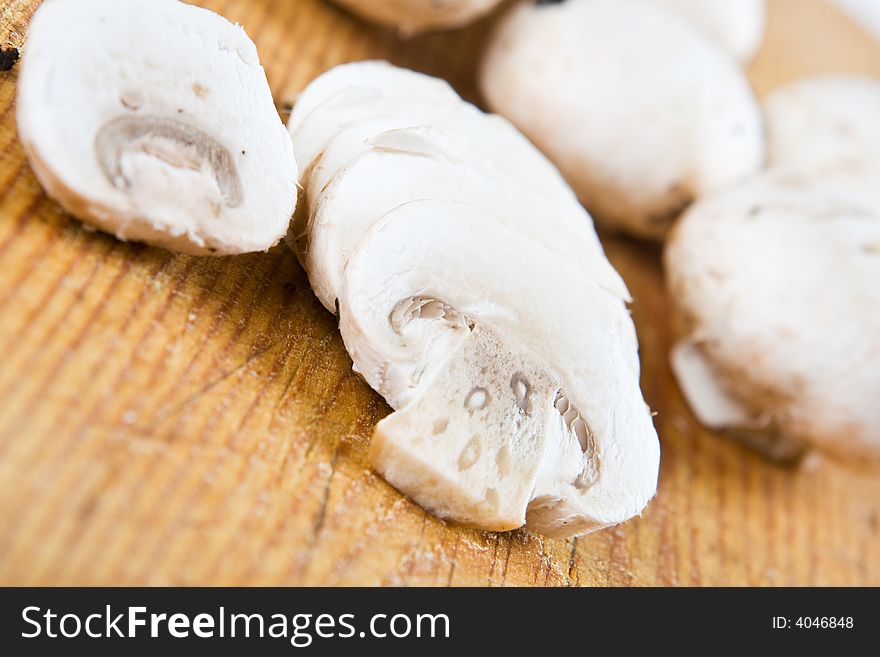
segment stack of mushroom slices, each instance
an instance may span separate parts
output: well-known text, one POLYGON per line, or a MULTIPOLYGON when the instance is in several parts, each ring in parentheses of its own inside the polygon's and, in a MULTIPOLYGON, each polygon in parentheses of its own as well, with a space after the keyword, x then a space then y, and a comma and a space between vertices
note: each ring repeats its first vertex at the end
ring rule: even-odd
POLYGON ((339 66, 315 80, 297 100, 289 123, 309 204, 294 223, 291 241, 322 304, 339 315, 342 337, 358 371, 396 410, 376 427, 371 456, 374 467, 393 485, 441 517, 492 530, 508 530, 524 525, 549 536, 575 535, 626 520, 639 513, 655 493, 660 451, 649 410, 640 393, 636 335, 626 307, 627 289, 604 256, 589 217, 553 167, 506 120, 484 114, 460 99, 444 82, 376 61, 339 66))
POLYGON ((141 241, 192 254, 227 254, 266 250, 285 235, 296 201, 296 164, 291 140, 279 117, 255 47, 242 28, 209 11, 174 0, 53 0, 40 6, 30 25, 18 86, 17 113, 20 138, 33 169, 45 189, 73 215, 120 238, 141 241))

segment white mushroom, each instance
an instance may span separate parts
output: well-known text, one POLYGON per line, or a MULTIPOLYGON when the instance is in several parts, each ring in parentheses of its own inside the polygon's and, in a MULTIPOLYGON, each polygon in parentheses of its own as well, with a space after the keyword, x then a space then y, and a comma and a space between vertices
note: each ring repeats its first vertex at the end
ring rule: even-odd
POLYGON ((370 21, 396 28, 405 36, 431 30, 455 28, 461 27, 481 17, 499 4, 502 0, 333 0, 338 4, 370 21))
POLYGON ((679 19, 643 0, 568 0, 558 3, 520 3, 500 22, 492 38, 481 69, 480 84, 491 108, 506 116, 555 162, 588 208, 605 224, 642 236, 662 239, 678 214, 696 197, 719 190, 753 174, 763 163, 764 150, 760 112, 743 73, 731 57, 679 19))
POLYGON ((767 176, 694 205, 679 223, 667 244, 665 260, 670 291, 684 318, 686 335, 673 352, 673 367, 691 406, 701 421, 713 428, 733 430, 781 459, 797 456, 803 446, 815 446, 839 457, 880 461, 880 282, 880 215, 876 207, 840 188, 805 184, 802 178, 779 173, 767 176))
POLYGON ((302 157, 310 212, 295 225, 295 247, 323 304, 339 313, 341 333, 356 369, 397 410, 377 425, 372 450, 372 464, 393 485, 440 516, 489 529, 512 529, 525 523, 547 535, 573 535, 622 521, 640 512, 655 491, 659 450, 649 412, 639 392, 636 336, 625 305, 627 290, 604 256, 587 215, 550 164, 504 120, 483 114, 457 98, 439 97, 427 104, 419 96, 424 76, 369 61, 327 73, 313 83, 322 98, 313 98, 311 85, 298 100, 309 116, 303 121, 295 108, 291 123, 295 145, 306 144, 315 161, 302 157), (341 97, 328 88, 357 73, 373 87, 341 97), (310 131, 335 125, 337 134, 317 139, 327 145, 316 151, 310 131))
POLYGON ((36 175, 49 194, 77 217, 122 239, 142 241, 183 252, 224 254, 266 250, 285 235, 296 201, 296 165, 291 138, 280 120, 254 45, 242 29, 209 11, 172 0, 46 0, 37 11, 30 26, 19 79, 17 113, 20 138, 36 175))
POLYGON ((829 76, 802 80, 787 85, 771 93, 764 102, 768 151, 768 167, 800 176, 807 182, 834 183, 866 196, 880 206, 880 80, 864 77, 829 76))
POLYGON ((691 23, 707 36, 718 43, 743 65, 750 63, 760 48, 763 38, 766 19, 766 0, 651 0, 691 23))

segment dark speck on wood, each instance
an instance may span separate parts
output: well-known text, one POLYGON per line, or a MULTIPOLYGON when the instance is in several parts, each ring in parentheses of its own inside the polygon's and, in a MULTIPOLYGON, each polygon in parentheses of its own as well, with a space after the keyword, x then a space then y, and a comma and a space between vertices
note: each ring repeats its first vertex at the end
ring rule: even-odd
POLYGON ((0 71, 7 71, 12 69, 12 68, 18 60, 20 56, 19 50, 15 48, 8 49, 0 49, 0 71))

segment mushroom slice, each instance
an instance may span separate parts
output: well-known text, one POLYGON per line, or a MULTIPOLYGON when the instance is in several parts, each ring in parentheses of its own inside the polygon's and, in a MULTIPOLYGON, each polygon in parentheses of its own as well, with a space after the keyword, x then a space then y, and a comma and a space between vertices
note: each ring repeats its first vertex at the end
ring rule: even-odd
MULTIPOLYGON (((582 215, 576 199, 555 168, 504 118, 485 114, 471 104, 463 102, 445 83, 438 85, 434 78, 384 63, 370 61, 344 65, 321 75, 298 97, 289 124, 297 155, 307 180, 313 168, 323 169, 327 177, 355 155, 349 147, 366 148, 369 138, 390 129, 424 126, 444 130, 460 144, 466 144, 496 170, 495 176, 511 178, 517 185, 525 185, 544 198, 544 204, 550 206, 549 211, 582 223, 582 215), (332 158, 324 158, 331 144, 344 138, 348 145, 343 149, 337 144, 332 158), (559 213, 560 206, 567 207, 559 213)), ((316 193, 322 189, 326 179, 319 185, 307 184, 316 193)))
POLYGON ((656 491, 659 448, 649 411, 639 392, 635 331, 622 300, 572 272, 571 268, 543 246, 486 217, 484 211, 465 204, 414 200, 386 214, 366 233, 346 264, 339 299, 340 330, 356 370, 402 415, 392 415, 377 427, 374 463, 391 483, 426 507, 453 519, 488 528, 510 527, 522 512, 522 491, 529 489, 528 526, 551 536, 568 536, 617 523, 638 514, 656 491), (448 420, 447 432, 425 454, 423 447, 437 420, 448 420), (490 467, 505 443, 513 465, 510 469, 490 467), (458 467, 471 461, 477 445, 488 460, 476 459, 474 475, 458 467), (536 416, 524 426, 516 409, 532 409, 536 416), (466 500, 487 501, 470 508, 466 500))
POLYGON ((48 192, 75 216, 122 239, 138 240, 191 254, 229 254, 269 249, 286 233, 296 201, 296 164, 292 142, 278 115, 254 45, 242 29, 212 12, 172 0, 54 0, 42 4, 32 19, 19 78, 17 113, 20 138, 36 175, 48 192))
POLYGON ((880 425, 876 401, 880 398, 880 235, 880 216, 876 207, 838 188, 804 184, 798 176, 770 175, 695 205, 684 217, 668 242, 665 258, 669 287, 688 328, 673 357, 674 369, 699 418, 711 425, 748 433, 753 443, 759 435, 774 454, 796 454, 796 444, 818 447, 835 456, 880 461, 880 425), (712 399, 715 390, 728 400, 712 399))
POLYGON ((846 76, 828 76, 796 81, 771 93, 764 102, 768 148, 768 167, 801 177, 807 182, 833 183, 844 186, 853 192, 866 195, 867 199, 880 204, 880 81, 868 77, 846 76))
POLYGON ((371 21, 398 29, 402 35, 407 36, 426 31, 461 27, 477 19, 499 4, 502 0, 333 0, 338 4, 371 21))
POLYGON ((311 82, 306 89, 297 96, 288 123, 288 129, 292 135, 298 160, 303 171, 308 171, 330 142, 342 130, 354 123, 388 116, 404 105, 411 113, 441 111, 460 102, 459 97, 445 81, 419 73, 396 67, 381 61, 364 61, 334 67, 311 82))
POLYGON ((741 65, 748 65, 760 49, 763 38, 766 19, 766 0, 678 0, 652 0, 661 6, 691 23, 707 36, 727 50, 741 65))
POLYGON ((385 98, 390 102, 405 99, 411 101, 420 99, 453 102, 459 97, 445 80, 394 66, 383 60, 367 60, 334 66, 310 82, 306 90, 297 96, 287 125, 291 132, 296 133, 302 128, 305 120, 326 103, 334 104, 342 102, 350 94, 363 99, 385 98), (400 85, 405 78, 406 86, 400 85))
POLYGON ((760 111, 745 77, 733 58, 680 19, 644 0, 568 0, 558 3, 522 2, 501 20, 491 38, 480 72, 480 85, 491 108, 507 117, 550 157, 599 222, 644 237, 662 239, 680 212, 694 199, 732 185, 756 172, 763 163, 764 149, 760 111))
MULTIPOLYGON (((553 205, 496 175, 491 167, 479 166, 480 160, 443 133, 428 126, 385 131, 366 141, 369 149, 343 167, 327 183, 316 166, 307 188, 310 197, 314 188, 321 191, 313 201, 310 220, 300 231, 298 254, 311 278, 316 295, 328 309, 334 310, 344 266, 364 233, 384 214, 413 199, 428 198, 440 201, 459 201, 481 208, 488 220, 497 221, 542 245, 573 268, 572 275, 580 273, 588 280, 595 281, 622 299, 629 298, 624 284, 602 254, 591 231, 584 231, 582 210, 563 222, 564 212, 553 212, 553 205)), ((334 154, 332 146, 322 159, 322 163, 334 154)), ((502 141, 498 150, 505 152, 502 141)))

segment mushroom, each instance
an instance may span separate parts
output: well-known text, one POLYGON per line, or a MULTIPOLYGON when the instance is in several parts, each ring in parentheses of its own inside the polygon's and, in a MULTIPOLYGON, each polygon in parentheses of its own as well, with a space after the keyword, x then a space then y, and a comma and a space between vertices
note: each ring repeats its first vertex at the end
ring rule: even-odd
POLYGON ((748 65, 757 53, 762 43, 766 19, 766 0, 652 0, 661 6, 697 27, 703 34, 719 44, 726 50, 742 65, 748 65))
POLYGON ((695 198, 730 186, 758 171, 763 162, 764 150, 760 111, 742 71, 730 56, 667 11, 641 0, 566 0, 555 4, 522 2, 500 21, 491 39, 480 73, 481 88, 491 108, 507 117, 552 159, 592 213, 604 224, 647 238, 662 239, 680 212, 695 198))
POLYGON ((812 446, 838 457, 862 461, 880 461, 880 424, 876 401, 880 398, 880 240, 880 213, 875 205, 841 187, 805 183, 800 175, 770 173, 745 185, 696 203, 677 225, 666 246, 665 261, 670 291, 684 321, 685 334, 672 353, 673 369, 694 412, 707 427, 734 432, 779 460, 795 459, 812 446))
POLYGON ((426 31, 461 27, 470 23, 492 10, 502 0, 333 0, 338 4, 370 21, 398 29, 402 35, 409 36, 426 31))
POLYGON ((357 371, 396 410, 375 427, 371 463, 391 484, 440 517, 487 529, 504 530, 526 525, 549 536, 570 536, 619 522, 639 513, 655 492, 660 450, 649 412, 639 390, 636 334, 626 308, 627 290, 605 257, 588 216, 551 165, 503 119, 485 115, 457 98, 443 95, 425 103, 418 90, 430 87, 425 76, 377 62, 364 62, 328 72, 309 86, 297 102, 290 125, 305 173, 302 182, 310 207, 294 224, 294 246, 321 301, 339 315, 341 334, 357 371), (344 89, 349 76, 371 81, 353 93, 344 89), (309 130, 325 133, 316 140, 309 130))
POLYGON ((292 142, 277 113, 256 49, 242 28, 209 11, 172 0, 53 0, 42 3, 32 19, 20 72, 17 105, 18 133, 34 172, 48 193, 75 216, 122 239, 141 241, 190 254, 229 254, 266 250, 286 234, 296 201, 297 171, 292 142))
POLYGON ((852 192, 862 194, 880 206, 880 81, 872 78, 852 76, 828 76, 795 81, 771 93, 764 102, 769 168, 802 177, 806 183, 832 183, 843 186, 852 192))

